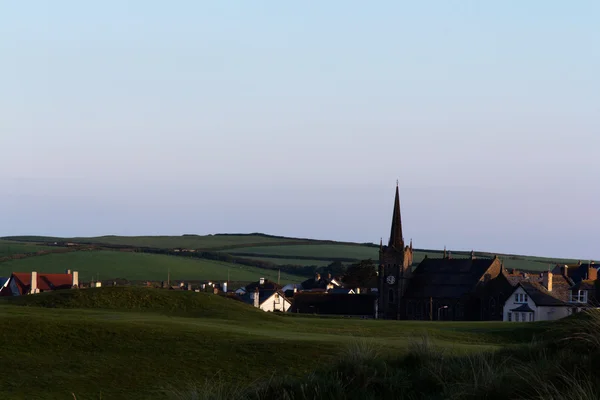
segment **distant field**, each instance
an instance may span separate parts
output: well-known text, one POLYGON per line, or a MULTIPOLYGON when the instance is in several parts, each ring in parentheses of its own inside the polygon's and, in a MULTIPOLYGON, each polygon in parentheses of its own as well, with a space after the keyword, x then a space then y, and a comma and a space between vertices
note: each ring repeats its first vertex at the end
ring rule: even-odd
POLYGON ((375 247, 371 247, 355 245, 317 244, 309 244, 305 245, 282 245, 278 246, 244 247, 226 251, 227 253, 234 254, 242 253, 273 256, 295 256, 325 258, 346 258, 359 260, 372 258, 370 259, 374 260, 378 259, 379 249, 375 247))
POLYGON ((254 244, 261 245, 261 244, 294 242, 305 241, 309 244, 310 240, 287 238, 281 238, 263 235, 206 235, 204 236, 194 235, 184 236, 114 236, 62 238, 55 237, 33 236, 26 236, 12 237, 10 238, 19 241, 48 242, 52 242, 67 241, 77 243, 86 243, 116 245, 122 245, 136 247, 173 248, 206 249, 204 250, 232 246, 249 246, 254 244))
MULTIPOLYGON (((131 280, 167 280, 167 270, 171 269, 171 280, 200 280, 204 279, 219 280, 226 280, 228 276, 228 269, 231 281, 255 281, 262 277, 273 280, 277 280, 277 271, 207 260, 161 255, 112 251, 77 251, 69 253, 45 255, 0 263, 0 276, 6 276, 13 272, 26 272, 34 270, 40 272, 63 272, 67 269, 76 270, 80 272, 80 280, 88 281, 99 276, 100 280, 121 278, 131 280)), ((281 272, 281 283, 302 282, 305 278, 281 272)))
POLYGON ((14 255, 18 254, 22 254, 35 253, 44 250, 53 249, 52 247, 33 244, 16 242, 12 241, 0 240, 0 258, 14 255))
POLYGON ((328 261, 309 259, 279 258, 275 257, 265 256, 240 256, 240 258, 270 262, 277 265, 287 265, 310 266, 325 266, 329 265, 332 261, 328 261))
POLYGON ((0 300, 0 342, 6 362, 0 364, 0 398, 72 399, 74 393, 77 399, 153 399, 194 398, 184 393, 198 385, 246 385, 259 379, 268 379, 272 374, 302 376, 331 361, 357 343, 366 343, 384 351, 386 355, 401 354, 425 334, 434 345, 445 347, 448 353, 476 353, 498 349, 515 343, 529 343, 533 337, 547 329, 549 324, 455 323, 406 322, 324 318, 285 317, 260 312, 247 305, 208 294, 147 289, 104 288, 50 293, 8 300, 0 300), (184 397, 174 396, 175 391, 182 391, 184 397))
MULTIPOLYGON (((11 237, 12 241, 0 240, 0 257, 10 255, 34 252, 47 248, 37 245, 33 242, 71 241, 71 242, 168 249, 179 248, 189 248, 210 251, 219 251, 245 258, 270 262, 279 265, 290 264, 304 266, 312 265, 325 266, 337 259, 344 259, 345 264, 370 258, 375 262, 378 258, 378 248, 359 244, 338 243, 330 241, 322 241, 306 239, 286 238, 261 234, 220 234, 201 236, 190 235, 178 236, 146 236, 132 237, 110 236, 83 238, 62 238, 31 236, 11 237)), ((573 263, 578 260, 499 254, 506 267, 530 271, 544 271, 557 263, 573 263)), ((437 258, 442 256, 442 250, 415 250, 414 263, 418 264, 426 256, 437 258)), ((454 257, 469 257, 469 252, 452 252, 454 257)), ((478 256, 494 257, 492 252, 477 252, 478 256)))

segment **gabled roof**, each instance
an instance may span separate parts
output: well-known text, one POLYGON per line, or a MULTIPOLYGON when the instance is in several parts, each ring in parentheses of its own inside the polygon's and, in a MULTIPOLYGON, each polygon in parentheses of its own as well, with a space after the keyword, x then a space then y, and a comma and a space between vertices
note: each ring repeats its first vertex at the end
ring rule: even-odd
POLYGON ((471 292, 479 281, 494 262, 500 262, 497 258, 492 259, 484 258, 425 258, 417 267, 414 271, 405 296, 408 298, 459 298, 471 292))
MULTIPOLYGON (((259 304, 261 305, 271 297, 274 293, 279 293, 281 298, 282 298, 286 301, 291 302, 290 300, 286 298, 285 294, 280 290, 260 290, 259 293, 259 304)), ((249 292, 240 296, 241 300, 249 304, 254 304, 254 299, 253 297, 255 292, 249 292)))
POLYGON ((253 282, 249 284, 245 287, 246 292, 254 292, 258 286, 260 291, 264 290, 278 290, 282 288, 280 285, 267 279, 265 279, 263 284, 261 286, 260 281, 253 282))
POLYGON ((530 282, 522 282, 518 285, 522 287, 532 301, 538 306, 568 306, 567 302, 555 297, 556 293, 550 292, 542 285, 536 282, 530 282))
MULTIPOLYGON (((72 288, 73 279, 72 274, 51 274, 37 273, 37 288, 41 291, 68 289, 72 288)), ((31 288, 31 273, 13 273, 12 277, 17 285, 20 295, 26 294, 31 288)))
MULTIPOLYGON (((584 280, 588 279, 589 268, 597 269, 600 265, 593 263, 580 263, 578 264, 566 264, 566 273, 569 278, 576 283, 584 280)), ((552 272, 556 274, 562 273, 562 271, 565 265, 557 265, 552 272)))
MULTIPOLYGON (((569 300, 569 293, 573 284, 573 281, 560 273, 556 274, 552 273, 552 296, 566 302, 569 300)), ((512 273, 505 275, 510 284, 515 287, 522 283, 535 283, 544 288, 542 284, 543 280, 542 274, 538 273, 525 273, 517 271, 513 271, 512 273)))

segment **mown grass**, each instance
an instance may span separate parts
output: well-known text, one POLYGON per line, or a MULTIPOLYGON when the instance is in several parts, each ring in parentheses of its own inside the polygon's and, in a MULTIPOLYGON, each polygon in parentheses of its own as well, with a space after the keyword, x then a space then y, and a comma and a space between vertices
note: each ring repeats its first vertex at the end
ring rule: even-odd
POLYGON ((389 321, 328 319, 288 317, 258 311, 247 305, 215 295, 144 288, 101 288, 49 293, 0 301, 0 345, 3 349, 0 367, 0 397, 9 398, 72 399, 72 392, 80 399, 159 399, 193 395, 194 388, 202 388, 202 394, 213 395, 217 387, 246 389, 265 384, 272 377, 301 380, 307 375, 325 368, 359 343, 365 343, 380 354, 401 357, 407 353, 415 339, 426 334, 433 345, 455 355, 487 353, 517 343, 527 343, 547 327, 536 324, 511 324, 512 327, 481 323, 450 324, 442 323, 409 323, 389 321), (203 386, 208 382, 212 383, 212 392, 203 386))
MULTIPOLYGON (((230 280, 245 282, 256 281, 261 277, 276 281, 278 277, 278 271, 208 260, 152 254, 114 251, 78 251, 62 254, 52 254, 36 257, 31 257, 0 263, 0 276, 8 276, 13 272, 27 272, 32 271, 52 273, 61 273, 68 269, 79 271, 79 281, 87 281, 98 278, 102 280, 111 279, 145 280, 158 281, 167 280, 169 269, 171 280, 214 280, 223 281, 228 279, 228 272, 230 280)), ((300 282, 307 278, 281 272, 281 283, 300 282)))

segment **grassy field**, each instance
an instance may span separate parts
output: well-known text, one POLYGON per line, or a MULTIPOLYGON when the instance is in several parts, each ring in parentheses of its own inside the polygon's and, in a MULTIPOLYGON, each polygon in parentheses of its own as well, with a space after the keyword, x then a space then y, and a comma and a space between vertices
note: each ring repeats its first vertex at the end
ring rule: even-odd
MULTIPOLYGON (((172 280, 227 280, 228 272, 230 280, 244 282, 256 281, 261 277, 276 281, 278 277, 278 271, 216 261, 152 254, 111 251, 78 251, 62 254, 51 254, 8 261, 0 263, 0 276, 8 276, 13 272, 27 272, 31 271, 46 272, 63 272, 67 269, 79 271, 79 281, 88 281, 93 278, 103 280, 121 278, 131 280, 166 280, 169 268, 172 280)), ((305 278, 281 272, 281 283, 302 282, 305 278)))
MULTIPOLYGON (((83 243, 140 247, 149 247, 165 249, 182 248, 190 248, 211 251, 218 251, 247 258, 272 262, 278 265, 292 264, 304 266, 308 265, 325 266, 336 259, 346 259, 345 264, 369 258, 375 261, 378 259, 378 248, 364 245, 271 236, 262 234, 252 234, 224 235, 220 234, 201 236, 195 235, 173 236, 142 236, 136 237, 108 236, 85 238, 60 238, 31 236, 11 237, 11 242, 0 240, 0 258, 3 253, 11 255, 43 248, 42 246, 35 247, 34 242, 69 241, 83 243)), ((506 267, 529 271, 546 271, 552 265, 559 263, 572 263, 578 260, 561 259, 503 254, 497 254, 503 261, 506 267)), ((441 257, 442 252, 433 250, 415 250, 414 263, 420 263, 426 254, 430 257, 441 257)), ((468 257, 469 252, 453 252, 454 257, 468 257)), ((478 256, 493 257, 494 253, 478 252, 478 256)))
POLYGON ((67 238, 36 236, 28 236, 10 237, 16 241, 39 242, 66 242, 117 245, 137 247, 172 248, 205 249, 203 250, 233 246, 243 246, 286 243, 287 242, 300 242, 305 241, 309 244, 309 240, 278 237, 258 234, 254 235, 224 235, 219 234, 215 235, 194 235, 172 236, 111 236, 89 237, 79 237, 67 238))
POLYGON ((79 399, 139 399, 166 398, 178 391, 188 392, 207 384, 246 385, 259 380, 268 380, 273 374, 299 378, 334 360, 358 343, 366 343, 391 355, 402 355, 425 334, 434 345, 445 349, 451 354, 477 354, 528 342, 547 329, 548 324, 452 323, 404 322, 285 316, 264 313, 244 304, 209 294, 137 288, 104 288, 59 292, 0 300, 0 344, 5 362, 0 363, 0 397, 14 399, 73 399, 72 392, 79 399))
POLYGON ((231 254, 253 254, 265 256, 291 256, 314 257, 318 259, 323 258, 346 258, 359 260, 368 259, 377 260, 379 256, 379 249, 375 247, 371 247, 355 245, 332 245, 326 244, 322 245, 316 244, 308 244, 306 245, 290 245, 268 246, 253 246, 237 248, 233 250, 225 251, 231 254))
POLYGON ((49 246, 45 246, 32 243, 27 243, 11 241, 3 240, 0 239, 0 258, 12 256, 20 254, 24 254, 35 253, 40 251, 54 249, 49 246))

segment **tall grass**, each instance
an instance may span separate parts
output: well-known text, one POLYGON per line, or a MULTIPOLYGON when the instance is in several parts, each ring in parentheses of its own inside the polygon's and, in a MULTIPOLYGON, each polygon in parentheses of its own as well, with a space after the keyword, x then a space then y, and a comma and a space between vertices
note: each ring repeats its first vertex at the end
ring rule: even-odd
POLYGON ((219 386, 207 396, 199 391, 188 393, 188 397, 178 397, 177 400, 207 399, 216 400, 233 398, 247 400, 285 399, 289 400, 396 399, 402 400, 447 399, 479 399, 584 400, 600 398, 600 381, 596 377, 600 364, 600 312, 589 312, 560 322, 555 330, 548 333, 545 338, 527 344, 507 347, 499 351, 464 355, 455 354, 436 347, 426 335, 411 344, 406 354, 394 357, 386 355, 385 350, 366 340, 358 340, 349 346, 337 362, 329 366, 316 367, 314 372, 301 378, 271 377, 263 382, 244 388, 237 388, 235 393, 220 391, 219 386))

